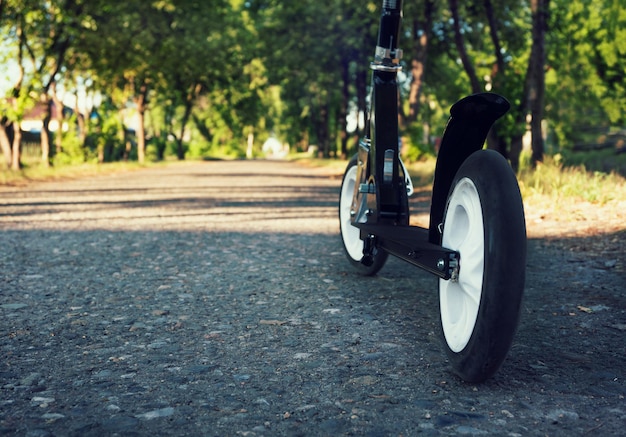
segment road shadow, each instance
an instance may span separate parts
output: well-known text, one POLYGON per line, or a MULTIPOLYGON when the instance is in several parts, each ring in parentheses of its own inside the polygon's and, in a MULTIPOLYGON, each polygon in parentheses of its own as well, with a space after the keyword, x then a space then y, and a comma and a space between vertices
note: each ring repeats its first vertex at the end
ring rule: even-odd
MULTIPOLYGON (((542 411, 575 411, 579 416, 596 417, 598 409, 619 409, 625 394, 623 260, 612 262, 613 246, 601 256, 564 248, 594 247, 594 239, 530 240, 525 299, 519 329, 510 355, 494 378, 479 386, 464 383, 451 374, 439 337, 437 282, 428 274, 392 258, 376 278, 356 276, 344 257, 338 235, 313 233, 176 231, 100 231, 2 230, 0 240, 5 255, 0 275, 1 347, 4 358, 0 371, 6 392, 3 427, 63 430, 109 432, 112 425, 147 431, 156 423, 142 419, 146 415, 171 412, 175 421, 159 422, 160 430, 192 430, 192 422, 176 421, 187 416, 208 424, 231 416, 250 428, 270 420, 275 430, 295 430, 289 422, 274 422, 276 414, 292 411, 302 424, 317 426, 339 415, 330 406, 338 399, 370 417, 385 413, 378 423, 385 430, 416 427, 428 413, 435 429, 452 430, 457 426, 483 427, 491 423, 493 411, 510 411, 506 428, 521 431, 531 423, 547 423, 542 411), (50 407, 31 408, 34 399, 54 399, 50 407), (63 415, 68 421, 50 420, 50 414, 63 415), (132 418, 120 425, 119 418, 132 418)), ((602 237, 623 244, 623 233, 602 237)), ((614 428, 620 416, 613 414, 606 422, 614 428)))

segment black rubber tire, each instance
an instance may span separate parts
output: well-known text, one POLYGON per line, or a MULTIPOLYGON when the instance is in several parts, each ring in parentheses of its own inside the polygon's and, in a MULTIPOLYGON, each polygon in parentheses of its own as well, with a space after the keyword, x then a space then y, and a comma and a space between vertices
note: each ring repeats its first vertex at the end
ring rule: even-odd
POLYGON ((339 203, 339 212, 340 230, 342 245, 347 258, 349 262, 358 274, 366 276, 373 276, 383 267, 388 258, 388 253, 382 250, 376 251, 371 260, 371 264, 367 265, 361 262, 362 257, 363 243, 359 236, 359 230, 350 224, 350 207, 354 191, 354 184, 359 183, 356 179, 356 170, 358 161, 358 157, 354 156, 349 162, 344 173, 342 180, 339 203))
MULTIPOLYGON (((474 209, 482 211, 483 247, 478 244, 470 244, 472 227, 459 218, 457 228, 463 228, 467 225, 467 252, 477 251, 475 255, 464 260, 464 252, 457 247, 447 247, 461 252, 459 281, 455 284, 440 280, 440 315, 443 343, 454 372, 467 382, 482 382, 489 378, 499 369, 510 349, 518 324, 525 280, 526 256, 526 232, 523 205, 516 178, 509 164, 499 153, 489 150, 480 150, 471 155, 460 167, 453 181, 447 201, 442 239, 442 243, 453 243, 452 235, 455 231, 446 229, 448 214, 452 225, 456 213, 462 217, 465 203, 481 206, 474 209), (476 314, 474 328, 461 329, 470 339, 452 346, 446 335, 444 324, 444 304, 446 314, 453 314, 459 320, 468 314, 476 314), (469 281, 464 283, 464 266, 468 269, 465 273, 473 276, 477 291, 480 287, 480 299, 470 299, 468 304, 458 304, 458 297, 463 295, 444 290, 463 289, 469 281), (480 280, 478 256, 483 252, 482 273, 482 285, 480 280), (477 314, 466 310, 470 306, 475 306, 478 301, 477 314), (456 186, 461 197, 452 199, 456 186), (449 211, 460 208, 461 213, 449 211), (477 197, 473 197, 470 192, 477 193, 477 197), (475 201, 467 201, 468 197, 475 201), (471 189, 472 182, 475 190, 471 189)), ((451 317, 447 316, 447 327, 456 325, 450 322, 451 317)), ((458 232, 460 241, 463 230, 458 232)), ((456 328, 448 328, 451 333, 456 328)), ((473 235, 480 234, 474 230, 473 235)))

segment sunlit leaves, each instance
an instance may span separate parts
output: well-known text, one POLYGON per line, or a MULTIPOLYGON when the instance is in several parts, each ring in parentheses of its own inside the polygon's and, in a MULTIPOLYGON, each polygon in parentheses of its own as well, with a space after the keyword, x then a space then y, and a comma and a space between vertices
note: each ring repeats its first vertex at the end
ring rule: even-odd
POLYGON ((557 32, 552 32, 550 56, 548 60, 549 68, 555 70, 556 79, 554 84, 548 88, 551 104, 548 115, 562 145, 581 140, 578 132, 582 129, 605 127, 610 124, 620 126, 626 124, 626 95, 624 87, 626 80, 626 11, 619 0, 553 0, 552 12, 553 16, 552 25, 557 32))
MULTIPOLYGON (((22 61, 28 90, 18 93, 21 102, 3 113, 13 118, 38 99, 56 66, 59 44, 65 41, 68 45, 63 67, 55 78, 66 85, 87 82, 120 108, 126 107, 141 83, 149 84, 148 111, 153 111, 151 135, 172 130, 178 138, 181 134, 185 104, 192 102, 192 118, 199 129, 186 136, 190 142, 245 144, 244 132, 254 131, 260 138, 271 130, 287 142, 326 143, 330 150, 336 148, 342 125, 342 68, 347 62, 349 107, 362 109, 364 103, 357 103, 357 88, 365 89, 370 78, 357 85, 373 54, 380 1, 331 0, 321 3, 317 1, 241 0, 2 0, 1 30, 5 40, 2 63, 17 59, 17 23, 27 34, 22 61)), ((578 126, 626 125, 626 11, 621 0, 551 0, 546 67, 546 114, 551 132, 556 132, 560 145, 567 146, 576 140, 578 126)), ((469 0, 459 4, 465 44, 483 86, 507 96, 515 108, 522 106, 524 82, 531 48, 531 15, 528 1, 510 0, 492 1, 505 71, 496 70, 497 60, 483 1, 469 0)), ((419 117, 416 126, 431 125, 433 135, 439 135, 451 103, 470 91, 469 82, 459 62, 446 2, 435 2, 419 117)), ((414 17, 422 18, 424 0, 404 2, 405 18, 400 46, 405 50, 405 71, 409 73, 414 33, 424 32, 424 28, 413 28, 414 17)), ((511 115, 501 126, 503 136, 514 123, 511 115)), ((525 129, 525 123, 512 129, 525 129)))

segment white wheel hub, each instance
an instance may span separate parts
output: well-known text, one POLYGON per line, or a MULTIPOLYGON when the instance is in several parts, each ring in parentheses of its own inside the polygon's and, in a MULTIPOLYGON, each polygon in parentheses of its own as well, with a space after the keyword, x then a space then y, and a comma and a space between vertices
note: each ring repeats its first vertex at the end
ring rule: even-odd
POLYGON ((442 246, 460 252, 460 268, 458 281, 444 280, 439 281, 441 319, 445 339, 450 349, 457 354, 467 346, 475 326, 478 314, 482 291, 484 267, 484 232, 483 217, 480 198, 476 187, 470 178, 463 178, 456 185, 449 200, 443 230, 442 246))

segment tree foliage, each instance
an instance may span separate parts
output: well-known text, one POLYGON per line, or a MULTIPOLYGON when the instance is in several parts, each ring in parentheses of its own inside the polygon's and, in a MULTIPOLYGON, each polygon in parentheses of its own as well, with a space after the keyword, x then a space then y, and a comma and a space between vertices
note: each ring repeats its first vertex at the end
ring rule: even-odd
MULTIPOLYGON (((314 144, 324 156, 347 156, 363 131, 369 84, 368 64, 373 54, 380 1, 352 2, 344 0, 286 2, 275 0, 123 0, 3 0, 0 4, 0 28, 7 42, 1 54, 3 63, 14 67, 1 104, 0 142, 7 167, 20 168, 20 123, 38 106, 46 107, 41 119, 42 163, 78 160, 161 159, 170 154, 180 158, 218 154, 249 156, 260 153, 260 145, 271 135, 301 151, 314 144), (73 111, 55 111, 71 100, 73 111), (60 128, 50 135, 53 117, 60 128)), ((438 2, 431 0, 406 1, 401 44, 404 51, 400 115, 406 148, 412 156, 433 152, 447 118, 447 107, 468 93, 489 90, 502 94, 512 102, 512 111, 491 132, 488 144, 508 157, 516 168, 530 118, 535 158, 540 160, 547 125, 550 148, 566 148, 585 139, 585 134, 624 125, 626 109, 626 11, 619 0, 528 0, 478 0, 438 2)))
POLYGON ((553 0, 551 26, 554 30, 550 35, 548 44, 553 48, 549 51, 547 62, 547 91, 549 95, 549 103, 547 107, 547 117, 551 121, 559 145, 566 146, 573 143, 587 140, 585 133, 597 127, 624 126, 626 122, 626 11, 620 0, 577 0, 571 1, 553 0))

